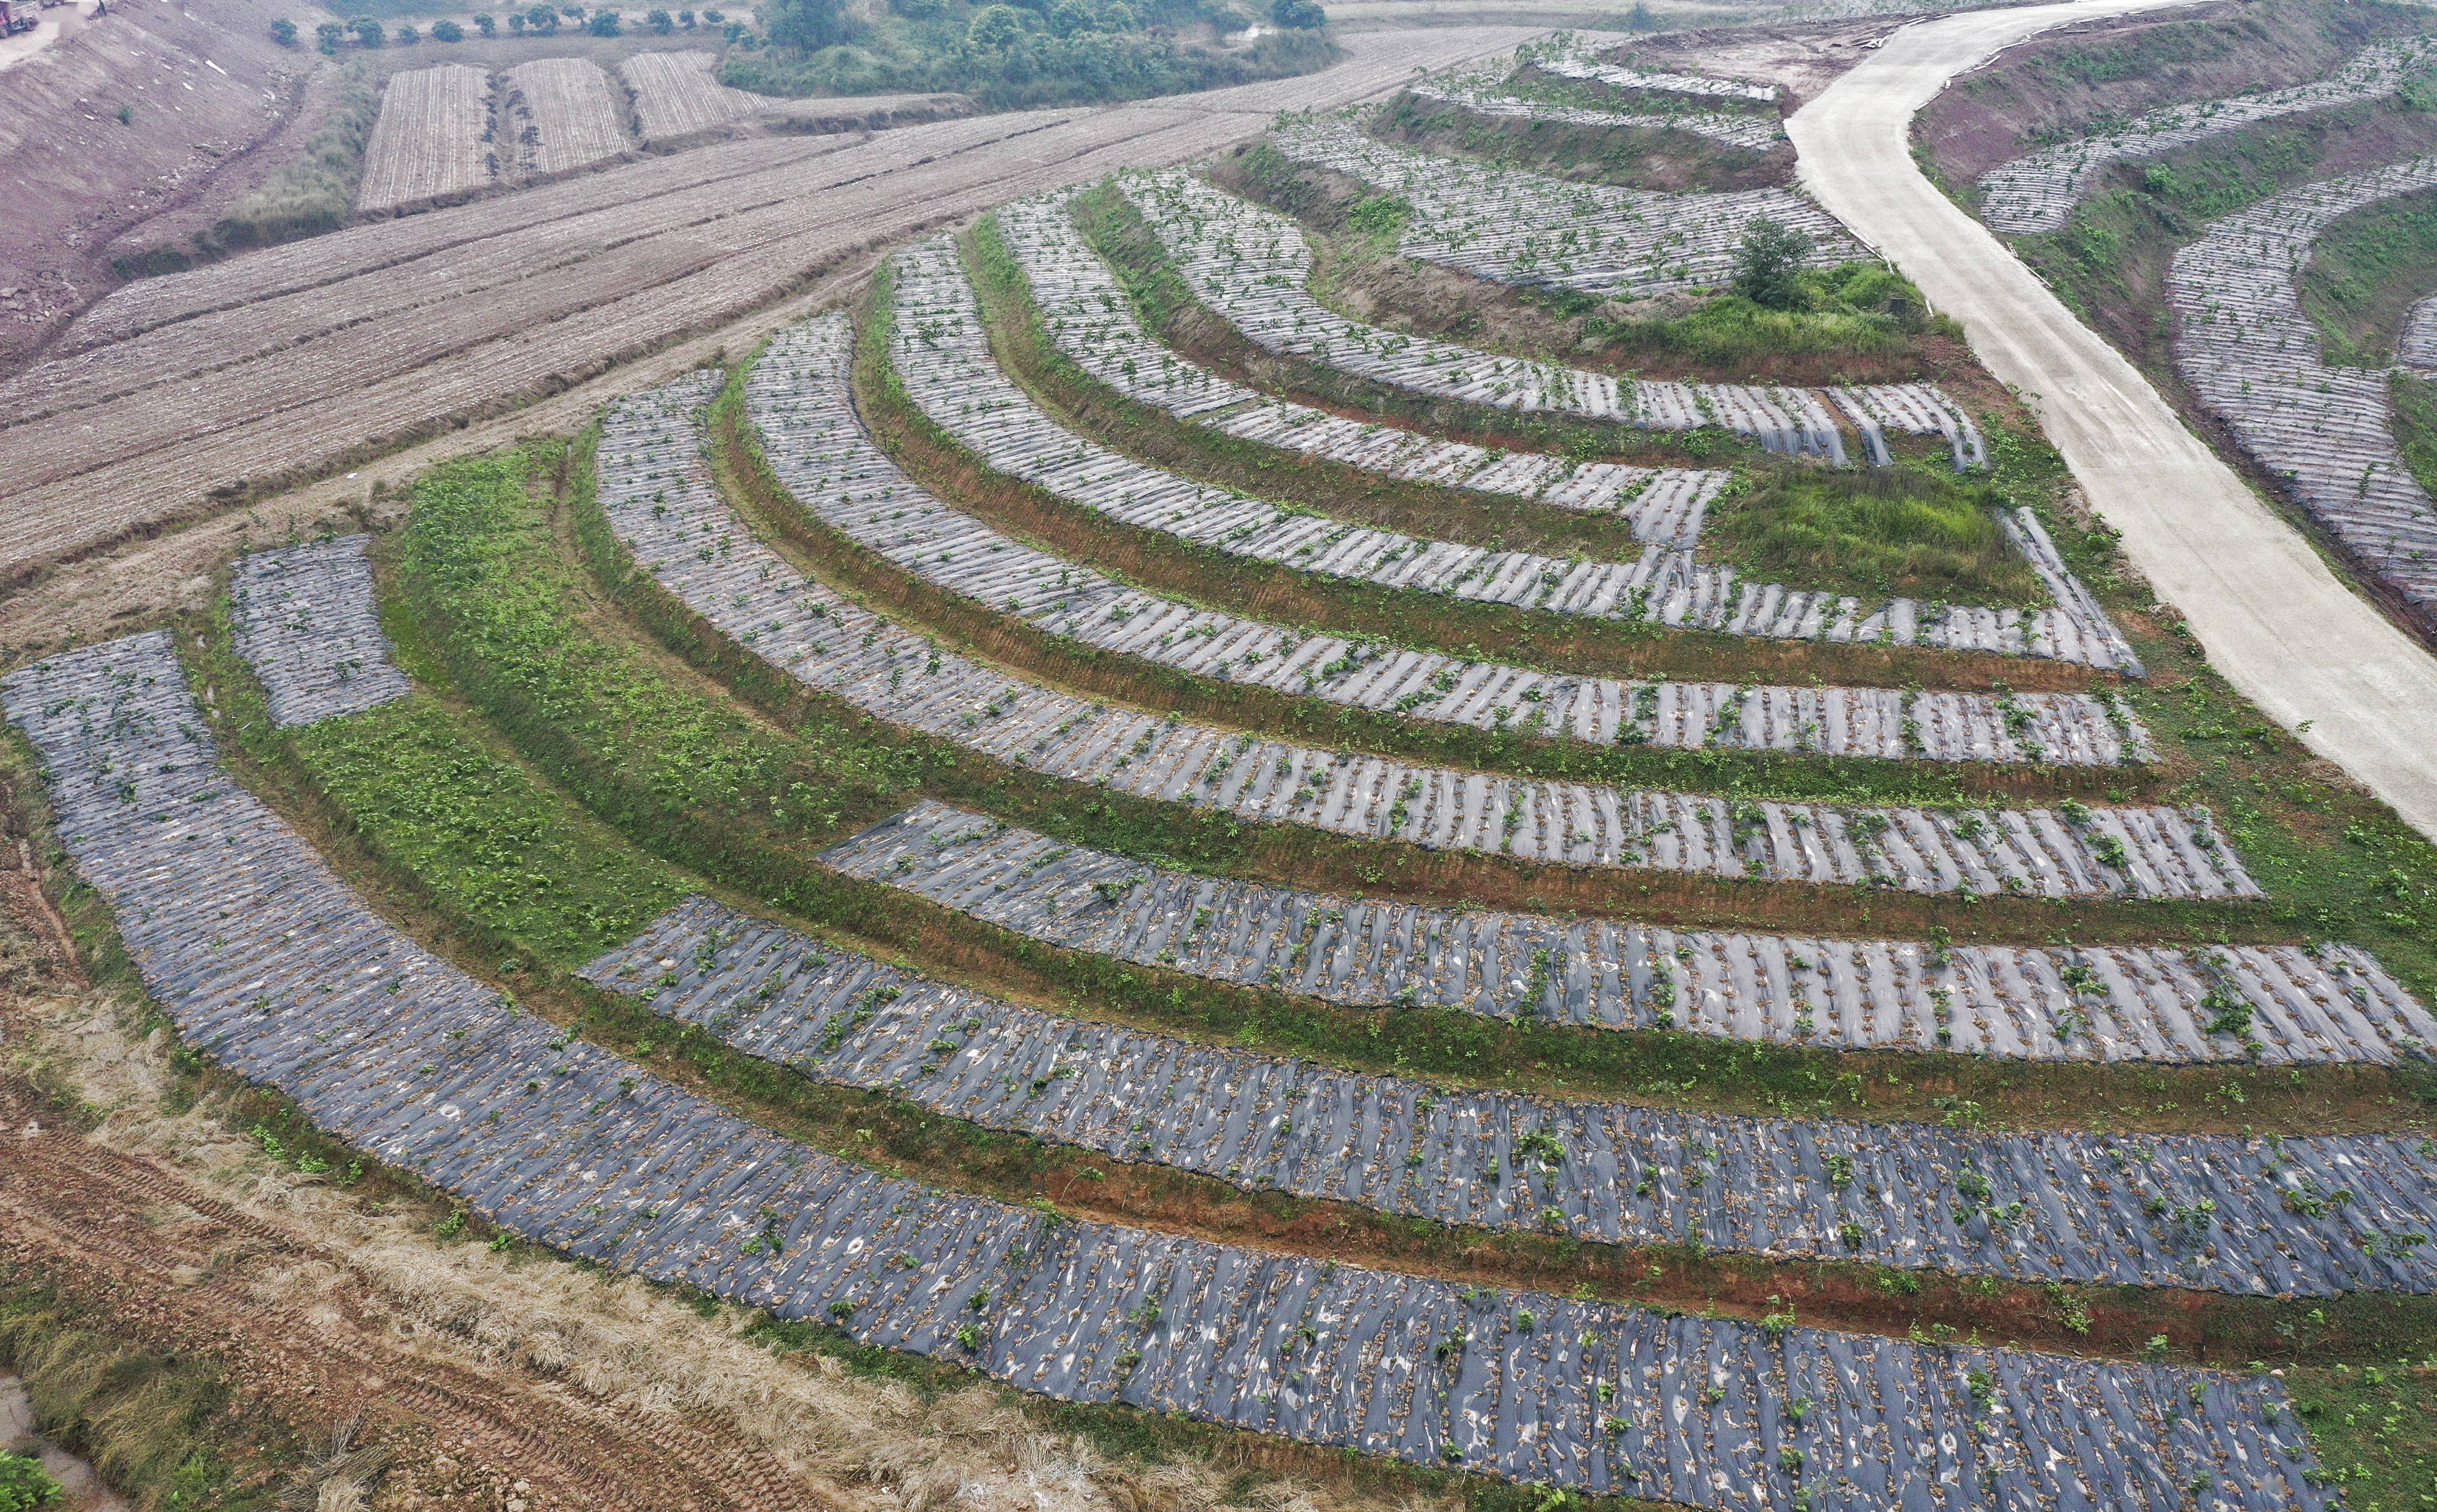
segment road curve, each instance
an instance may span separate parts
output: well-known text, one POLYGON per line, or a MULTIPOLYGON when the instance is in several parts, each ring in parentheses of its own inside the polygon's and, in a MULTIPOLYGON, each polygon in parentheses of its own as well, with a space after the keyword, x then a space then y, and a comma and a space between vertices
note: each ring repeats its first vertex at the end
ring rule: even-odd
POLYGON ((2422 833, 2437 839, 2437 659, 2344 586, 2296 530, 2276 516, 2183 422, 2129 361, 2076 318, 1996 237, 1948 200, 1920 173, 1910 153, 1910 119, 1956 74, 2035 33, 2078 21, 2190 3, 2186 0, 2078 0, 2073 3, 1965 13, 1909 25, 1788 119, 1802 183, 1831 212, 1911 278, 1938 308, 1959 320, 1985 365, 2025 396, 2098 511, 2123 533, 2123 547, 2165 601, 2183 612, 2214 664, 2246 696, 2383 798, 2422 833))

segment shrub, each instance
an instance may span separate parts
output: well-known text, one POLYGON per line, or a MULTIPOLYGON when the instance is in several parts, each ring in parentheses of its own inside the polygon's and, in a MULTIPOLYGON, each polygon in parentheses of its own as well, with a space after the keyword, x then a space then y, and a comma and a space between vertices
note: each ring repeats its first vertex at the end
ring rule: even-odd
POLYGON ((1734 255, 1732 286, 1735 291, 1765 308, 1781 309, 1797 308, 1802 295, 1797 280, 1803 260, 1812 249, 1812 238, 1806 234, 1765 216, 1751 220, 1734 255))
POLYGON ((348 29, 354 34, 359 44, 368 48, 377 48, 383 45, 386 40, 385 30, 380 22, 369 16, 353 18, 347 24, 348 29))
POLYGON ((401 26, 395 34, 395 42, 402 46, 411 46, 418 44, 422 38, 417 27, 410 24, 401 26))
POLYGON ((526 14, 527 25, 545 35, 553 35, 559 27, 559 17, 556 9, 544 5, 535 5, 526 14))
POLYGON ((646 24, 650 30, 658 35, 667 35, 675 29, 675 21, 668 10, 655 8, 646 13, 646 24))
POLYGON ((444 19, 432 25, 430 34, 434 41, 449 44, 461 43, 465 37, 464 28, 452 20, 444 19))
POLYGON ((1323 7, 1315 0, 1271 0, 1271 17, 1274 24, 1283 28, 1293 29, 1315 29, 1325 26, 1326 18, 1323 7))
POLYGON ((334 55, 347 34, 347 28, 343 24, 336 22, 324 22, 316 26, 317 45, 323 53, 334 55))
POLYGON ((497 24, 495 19, 490 13, 477 13, 473 18, 476 27, 484 38, 496 37, 497 24))
POLYGON ((682 28, 692 30, 697 25, 695 12, 690 9, 681 9, 677 13, 677 22, 682 28))
POLYGON ((621 22, 617 11, 603 9, 593 13, 586 28, 590 34, 597 37, 613 38, 620 35, 621 22))
POLYGON ((34 1459, 0 1450, 0 1512, 33 1512, 57 1505, 63 1496, 63 1487, 34 1459))
POLYGON ((270 33, 279 46, 291 48, 297 44, 299 30, 292 21, 283 17, 275 19, 271 23, 270 33))

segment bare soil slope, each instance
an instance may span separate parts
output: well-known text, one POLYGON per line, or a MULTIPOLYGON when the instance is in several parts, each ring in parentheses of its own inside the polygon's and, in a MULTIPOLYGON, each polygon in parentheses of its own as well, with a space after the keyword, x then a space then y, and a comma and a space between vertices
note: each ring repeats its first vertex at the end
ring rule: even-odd
POLYGON ((278 48, 266 30, 281 9, 263 0, 219 0, 202 14, 162 0, 123 0, 8 74, 0 91, 0 363, 22 359, 57 323, 110 283, 106 248, 133 225, 185 204, 268 138, 298 109, 317 55, 278 48))

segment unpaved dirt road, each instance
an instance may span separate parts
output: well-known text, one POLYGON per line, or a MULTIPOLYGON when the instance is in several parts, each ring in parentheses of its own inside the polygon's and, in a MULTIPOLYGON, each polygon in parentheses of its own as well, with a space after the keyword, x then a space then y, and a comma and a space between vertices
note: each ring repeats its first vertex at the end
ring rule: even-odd
POLYGON ((1516 44, 1532 30, 1484 27, 1360 34, 1348 40, 1343 62, 1316 75, 1116 107, 1029 112, 899 129, 866 138, 781 138, 723 144, 444 211, 367 226, 126 287, 78 319, 42 364, 0 383, 10 424, 0 435, 0 576, 10 576, 330 471, 345 462, 509 409, 768 306, 866 250, 1036 189, 1087 181, 1117 167, 1186 162, 1263 129, 1278 110, 1334 106, 1388 91, 1411 74, 1516 44))
POLYGON ((2437 659, 2341 583, 2299 532, 2280 519, 2174 413, 2130 362, 2078 320, 1989 232, 1944 197, 1914 166, 1907 132, 1912 116, 1955 76, 2029 35, 2078 21, 2165 8, 2189 0, 2079 0, 2076 3, 1961 14, 1905 26, 1788 120, 1802 184, 1850 228, 1917 283, 1937 308, 1960 320, 1984 364, 2028 398, 2098 511, 2123 533, 2123 546, 2164 601, 2182 610, 2214 663, 2240 692, 2384 799, 2420 831, 2437 839, 2437 659))

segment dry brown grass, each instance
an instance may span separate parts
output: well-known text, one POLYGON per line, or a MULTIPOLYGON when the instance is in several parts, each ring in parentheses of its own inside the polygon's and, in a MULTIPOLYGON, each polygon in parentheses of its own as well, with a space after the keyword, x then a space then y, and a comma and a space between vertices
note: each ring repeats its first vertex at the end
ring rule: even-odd
MULTIPOLYGON (((1157 1464, 1105 1455, 1084 1437, 1049 1429, 1044 1408, 987 1381, 927 1395, 903 1379, 863 1374, 827 1354, 777 1352, 751 1336, 756 1315, 724 1305, 710 1314, 636 1278, 587 1271, 519 1246, 496 1255, 485 1244, 434 1239, 435 1206, 424 1201, 383 1202, 277 1163, 233 1128, 229 1094, 207 1092, 186 1108, 167 1029, 141 1034, 142 1011, 120 995, 100 991, 19 996, 7 1054, 17 1069, 87 1111, 92 1141, 202 1179, 225 1201, 346 1257, 375 1285, 385 1328, 419 1354, 557 1383, 605 1402, 679 1420, 718 1420, 841 1508, 1075 1512, 1251 1504, 1299 1512, 1394 1506, 1416 1512, 1439 1503, 1383 1502, 1313 1480, 1271 1474, 1250 1493, 1239 1488, 1242 1468, 1264 1456, 1254 1447, 1157 1464)), ((333 1298, 347 1280, 333 1265, 307 1263, 257 1269, 250 1282, 257 1297, 310 1323, 341 1324, 333 1298)), ((379 1468, 342 1435, 307 1484, 317 1512, 354 1512, 371 1505, 379 1468)))

